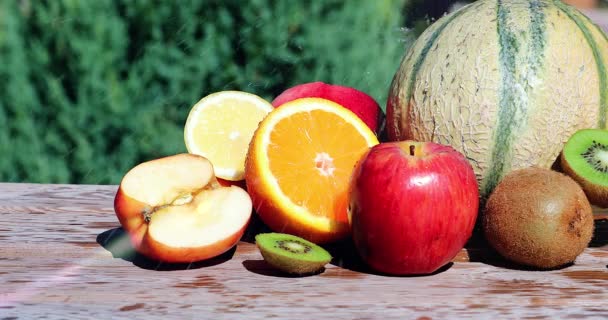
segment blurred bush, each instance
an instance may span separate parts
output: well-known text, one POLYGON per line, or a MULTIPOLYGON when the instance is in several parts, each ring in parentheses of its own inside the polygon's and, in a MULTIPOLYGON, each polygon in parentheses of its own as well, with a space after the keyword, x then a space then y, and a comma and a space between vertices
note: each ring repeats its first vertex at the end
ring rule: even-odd
POLYGON ((80 1, 76 0, 0 1, 0 158, 0 181, 53 183, 116 184, 129 168, 145 160, 185 151, 182 128, 191 106, 202 97, 215 91, 232 89, 252 92, 270 100, 288 87, 302 82, 319 81, 353 86, 370 94, 384 105, 389 84, 404 52, 415 36, 403 29, 403 8, 408 0, 356 1, 293 1, 265 0, 235 1, 191 0, 187 1, 115 0, 80 1))

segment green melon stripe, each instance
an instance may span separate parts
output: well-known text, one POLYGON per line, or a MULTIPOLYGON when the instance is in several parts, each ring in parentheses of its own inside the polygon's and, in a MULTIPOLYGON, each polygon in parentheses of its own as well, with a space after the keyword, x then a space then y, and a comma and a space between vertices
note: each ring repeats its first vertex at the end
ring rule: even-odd
POLYGON ((597 44, 586 24, 582 19, 573 12, 572 8, 558 0, 554 0, 554 4, 572 20, 576 24, 583 34, 591 49, 595 60, 599 77, 599 87, 600 101, 599 114, 598 127, 605 129, 606 127, 606 118, 608 97, 607 96, 608 92, 607 83, 606 66, 603 60, 597 44))
POLYGON ((406 97, 405 101, 410 101, 416 81, 417 75, 420 69, 433 45, 442 32, 448 25, 452 21, 459 16, 465 11, 471 8, 472 4, 467 7, 469 8, 464 8, 455 12, 450 16, 446 17, 442 25, 438 27, 425 44, 425 45, 417 57, 415 62, 411 69, 411 72, 409 80, 405 97, 406 97))
POLYGON ((497 118, 497 128, 494 135, 494 142, 489 169, 483 186, 483 194, 489 194, 499 182, 505 171, 510 165, 509 155, 512 151, 515 132, 526 125, 528 104, 526 98, 533 87, 528 83, 528 79, 535 79, 543 62, 545 46, 545 16, 544 7, 539 0, 531 1, 529 6, 530 14, 529 31, 530 35, 529 46, 524 59, 520 57, 519 33, 512 29, 509 19, 510 12, 508 3, 504 5, 502 0, 497 0, 497 29, 499 45, 499 69, 501 76, 501 85, 499 91, 499 106, 497 118), (526 73, 518 69, 518 61, 526 61, 525 65, 530 66, 526 73), (516 84, 523 85, 523 94, 516 84))
POLYGON ((499 181, 506 166, 505 162, 511 144, 514 119, 518 107, 517 102, 517 94, 514 90, 516 82, 516 57, 519 53, 520 47, 516 35, 510 28, 508 21, 508 17, 510 10, 504 6, 501 0, 497 0, 497 29, 499 44, 499 69, 501 76, 501 86, 499 90, 499 106, 497 118, 497 128, 494 134, 494 140, 491 162, 491 166, 485 178, 484 190, 483 194, 488 194, 492 191, 499 181))
POLYGON ((546 27, 545 12, 546 4, 538 0, 534 0, 530 2, 529 7, 531 17, 530 30, 530 38, 528 56, 529 65, 533 73, 538 73, 544 59, 544 53, 546 42, 546 27))
MULTIPOLYGON (((584 17, 589 24, 593 26, 607 43, 608 43, 608 36, 604 30, 590 19, 590 18, 583 14, 582 16, 584 17)), ((607 100, 605 106, 601 112, 600 110, 600 115, 604 113, 604 118, 608 118, 608 102, 607 100)), ((601 119, 599 124, 598 127, 604 129, 606 128, 606 122, 601 122, 601 119)), ((601 93, 604 93, 608 88, 600 88, 601 93)), ((604 63, 604 59, 600 59, 603 61, 604 63)), ((608 96, 606 99, 608 100, 608 96)))

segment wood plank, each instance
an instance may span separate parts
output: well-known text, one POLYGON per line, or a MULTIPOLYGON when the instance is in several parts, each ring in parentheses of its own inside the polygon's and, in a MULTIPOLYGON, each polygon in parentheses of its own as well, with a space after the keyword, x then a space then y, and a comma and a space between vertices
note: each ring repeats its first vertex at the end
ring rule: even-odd
POLYGON ((566 318, 587 317, 608 318, 606 283, 608 279, 608 223, 602 210, 597 209, 596 234, 594 241, 577 260, 575 264, 557 270, 545 271, 526 270, 506 262, 476 241, 472 241, 450 264, 434 275, 419 277, 390 277, 371 272, 358 260, 349 242, 328 247, 336 258, 321 274, 305 277, 287 277, 272 270, 263 261, 251 238, 262 225, 256 220, 236 248, 217 258, 203 262, 182 265, 156 263, 134 253, 113 212, 112 203, 117 186, 0 184, 0 319, 75 318, 149 319, 164 318, 255 319, 278 318, 288 319, 329 317, 339 319, 394 319, 492 318, 566 318))

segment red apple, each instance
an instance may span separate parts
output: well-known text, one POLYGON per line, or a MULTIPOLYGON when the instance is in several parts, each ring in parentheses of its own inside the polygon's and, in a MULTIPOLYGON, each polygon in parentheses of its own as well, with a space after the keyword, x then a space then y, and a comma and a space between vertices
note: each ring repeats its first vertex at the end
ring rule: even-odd
POLYGON ((165 262, 192 262, 215 257, 229 250, 240 240, 250 219, 252 211, 252 203, 248 194, 242 189, 236 186, 223 187, 217 182, 211 163, 204 157, 191 154, 179 154, 142 163, 129 170, 123 178, 116 194, 114 204, 115 212, 122 226, 129 235, 133 245, 138 252, 153 259, 165 262))
POLYGON ((335 102, 352 111, 364 121, 372 131, 378 134, 381 129, 384 115, 378 103, 370 95, 351 87, 328 84, 321 82, 311 82, 292 87, 286 90, 278 96, 272 101, 272 105, 276 108, 285 103, 296 99, 312 97, 323 98, 335 102))
POLYGON ((349 220, 351 224, 354 243, 360 256, 372 269, 386 274, 403 275, 426 274, 433 273, 452 259, 462 248, 472 233, 478 212, 479 201, 478 187, 475 175, 471 166, 463 155, 451 147, 429 142, 402 141, 379 144, 370 149, 357 164, 350 183, 349 196, 349 220))

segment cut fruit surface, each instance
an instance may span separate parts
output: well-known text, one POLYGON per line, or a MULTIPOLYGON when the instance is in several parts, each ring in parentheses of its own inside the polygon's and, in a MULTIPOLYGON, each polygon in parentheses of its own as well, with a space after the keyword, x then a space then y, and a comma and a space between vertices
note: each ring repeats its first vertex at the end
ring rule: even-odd
POLYGON ((137 251, 153 259, 166 262, 191 262, 218 256, 233 247, 241 238, 249 221, 252 211, 251 198, 244 190, 236 186, 224 187, 218 183, 213 173, 213 167, 207 158, 192 154, 180 154, 142 163, 129 171, 122 180, 115 198, 114 206, 116 214, 124 229, 130 236, 132 243, 137 251))
POLYGON ((149 226, 149 234, 157 241, 172 247, 197 247, 210 245, 227 234, 235 234, 249 221, 249 215, 244 213, 249 213, 253 210, 250 199, 245 191, 238 187, 221 187, 216 189, 207 190, 195 195, 191 202, 181 205, 164 207, 152 215, 149 226))
POLYGON ((378 143, 376 136, 353 112, 329 100, 318 98, 303 98, 289 102, 274 110, 264 119, 255 133, 246 159, 246 182, 256 210, 264 222, 274 231, 294 234, 316 243, 323 243, 338 240, 348 235, 349 229, 346 212, 348 182, 357 161, 372 146, 378 143))
POLYGON ((126 191, 130 197, 154 207, 171 203, 199 191, 199 189, 209 186, 214 180, 212 164, 206 159, 202 159, 196 156, 185 155, 181 155, 145 162, 133 168, 121 181, 122 189, 126 191))
POLYGON ((565 145, 560 157, 562 168, 564 172, 570 176, 580 184, 589 200, 593 204, 602 207, 608 207, 608 130, 600 129, 583 129, 574 133, 569 139, 565 145))
POLYGON ((608 131, 600 129, 584 129, 578 131, 572 135, 564 147, 563 153, 563 157, 568 166, 574 169, 579 175, 584 176, 586 180, 599 185, 608 186, 608 131))
POLYGON ((259 123, 273 108, 269 102, 254 94, 238 91, 221 91, 204 97, 192 107, 187 119, 184 130, 184 139, 188 152, 206 157, 213 163, 216 176, 226 180, 236 181, 244 179, 244 161, 253 134, 259 123))
POLYGON ((329 252, 317 245, 304 239, 289 234, 275 233, 262 233, 255 236, 256 243, 265 261, 274 267, 287 273, 300 275, 312 273, 322 270, 325 265, 331 261, 332 257, 329 252))

